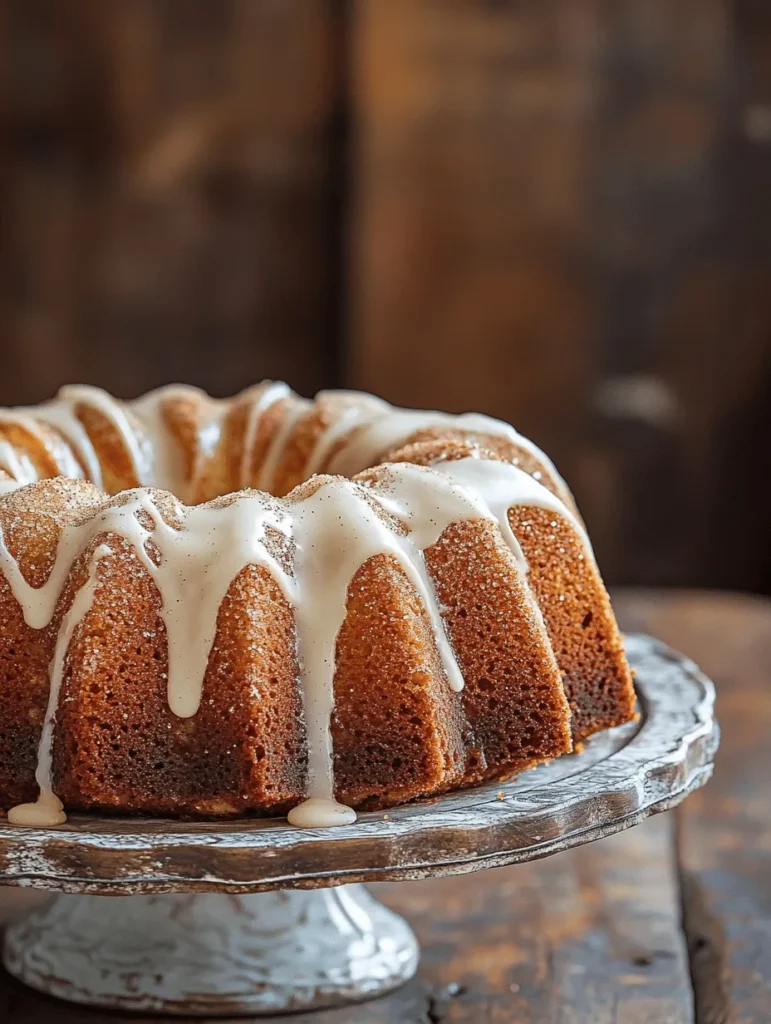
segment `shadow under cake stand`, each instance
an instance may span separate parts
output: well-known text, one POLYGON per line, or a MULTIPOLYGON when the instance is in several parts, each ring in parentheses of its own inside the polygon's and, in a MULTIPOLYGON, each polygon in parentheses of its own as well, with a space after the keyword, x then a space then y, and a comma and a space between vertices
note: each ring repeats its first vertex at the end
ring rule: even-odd
POLYGON ((528 771, 511 783, 496 783, 383 812, 362 814, 354 825, 325 830, 299 830, 278 819, 199 823, 72 816, 64 827, 36 830, 0 823, 0 883, 46 889, 62 894, 6 930, 3 962, 10 974, 44 993, 75 1002, 116 1009, 186 1015, 255 1015, 314 1009, 375 997, 396 987, 416 973, 419 949, 408 923, 372 898, 361 883, 455 874, 536 859, 610 835, 675 805, 709 778, 718 741, 713 684, 689 661, 650 637, 626 638, 639 700, 639 720, 593 738, 581 752, 528 771))

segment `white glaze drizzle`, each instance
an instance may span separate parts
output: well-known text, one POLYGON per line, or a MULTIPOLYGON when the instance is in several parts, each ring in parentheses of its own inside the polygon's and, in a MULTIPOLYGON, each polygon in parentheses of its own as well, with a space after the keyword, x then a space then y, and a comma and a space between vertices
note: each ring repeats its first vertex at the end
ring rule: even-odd
POLYGON ((198 430, 196 438, 191 477, 188 487, 190 501, 194 501, 197 483, 202 472, 210 459, 214 458, 222 436, 223 426, 225 415, 225 403, 218 403, 211 414, 204 419, 198 430))
POLYGON ((36 481, 38 477, 34 464, 26 453, 18 451, 9 441, 0 439, 0 469, 10 475, 18 486, 36 481))
MULTIPOLYGON (((60 475, 77 478, 85 475, 99 487, 103 486, 102 469, 97 451, 76 413, 78 406, 90 406, 98 410, 110 423, 117 433, 140 484, 163 487, 182 497, 189 497, 193 490, 185 480, 182 453, 177 442, 163 420, 163 405, 169 399, 204 393, 186 386, 170 385, 155 390, 129 403, 120 402, 101 389, 83 385, 63 387, 54 400, 33 408, 20 408, 0 411, 0 421, 15 421, 26 427, 55 458, 60 475), (44 423, 55 429, 65 442, 53 452, 47 439, 40 431, 38 423, 44 423), (139 425, 139 432, 131 418, 139 425)), ((0 468, 5 469, 20 482, 29 483, 40 478, 27 453, 16 451, 17 459, 25 459, 25 467, 20 470, 18 463, 13 465, 3 445, 15 452, 13 445, 0 441, 0 468)), ((211 424, 208 420, 199 432, 199 448, 215 447, 220 435, 216 430, 213 442, 211 424)))
POLYGON ((96 570, 99 560, 111 554, 110 548, 103 544, 96 548, 90 560, 87 581, 78 592, 71 606, 63 618, 59 631, 53 659, 49 669, 49 697, 38 752, 38 760, 35 777, 40 790, 36 802, 18 805, 8 811, 8 819, 11 824, 44 827, 65 823, 66 817, 62 803, 53 791, 52 772, 53 732, 65 666, 66 654, 77 627, 92 606, 97 587, 96 570))
MULTIPOLYGON (((147 489, 132 490, 85 522, 62 531, 52 572, 43 587, 30 587, 0 535, 0 567, 20 605, 27 624, 39 630, 50 622, 72 563, 98 536, 117 535, 125 540, 158 587, 168 644, 168 693, 171 710, 182 718, 196 714, 215 631, 219 608, 235 576, 248 564, 263 565, 271 572, 294 609, 309 759, 307 799, 289 815, 292 823, 313 827, 353 820, 353 812, 335 802, 330 724, 334 701, 335 642, 345 617, 348 588, 358 568, 377 553, 393 556, 415 586, 433 626, 438 651, 450 686, 458 691, 463 683, 422 556, 452 522, 480 519, 494 521, 523 569, 522 552, 508 522, 508 508, 523 503, 543 507, 569 519, 583 538, 583 530, 560 500, 526 473, 509 464, 469 458, 438 463, 433 469, 399 463, 380 469, 367 485, 337 477, 318 477, 317 486, 297 490, 285 500, 246 490, 229 503, 194 506, 173 505, 174 526, 165 522, 147 489), (269 527, 291 539, 294 552, 291 574, 268 551, 263 541, 269 527), (405 529, 394 528, 395 518, 405 529)), ((40 751, 38 781, 50 789, 51 737, 62 668, 75 627, 92 603, 93 571, 60 629, 53 662, 51 700, 40 751)), ((27 809, 23 816, 31 824, 35 814, 27 809)))
POLYGON ((90 405, 104 416, 117 432, 131 460, 136 477, 140 482, 153 480, 153 472, 151 447, 145 439, 139 437, 127 414, 125 404, 118 401, 102 389, 85 385, 69 385, 59 389, 58 399, 65 407, 70 409, 73 420, 76 420, 75 410, 79 404, 90 405))
POLYGON ((150 392, 130 403, 131 410, 149 441, 151 463, 148 468, 148 476, 139 476, 140 484, 149 484, 169 490, 183 501, 191 500, 196 473, 194 469, 190 480, 186 478, 185 463, 180 446, 164 419, 164 406, 169 401, 194 395, 205 397, 203 392, 187 386, 167 385, 150 392))
POLYGON ((289 386, 282 382, 270 382, 258 386, 258 392, 249 409, 244 435, 240 467, 240 485, 245 488, 251 485, 251 471, 253 451, 261 420, 264 414, 273 404, 289 395, 290 391, 289 386))
MULTIPOLYGON (((98 454, 75 412, 79 405, 91 405, 105 416, 117 432, 131 460, 138 483, 170 490, 183 500, 194 500, 197 479, 205 461, 216 454, 228 403, 212 401, 196 388, 170 384, 129 403, 122 403, 100 389, 83 385, 63 388, 55 400, 35 408, 0 410, 0 421, 14 421, 26 427, 56 462, 59 475, 88 478, 101 487, 102 472, 98 454), (178 442, 164 421, 163 410, 166 400, 200 394, 212 405, 209 414, 198 426, 189 480, 185 480, 184 461, 178 442), (54 428, 63 440, 55 449, 39 428, 41 421, 54 428)), ((321 392, 317 398, 338 401, 339 415, 332 415, 329 425, 320 432, 305 467, 305 477, 324 470, 349 477, 373 464, 386 452, 402 444, 419 430, 448 428, 502 437, 532 454, 556 480, 564 501, 570 494, 546 454, 507 423, 477 414, 454 415, 417 410, 399 409, 374 396, 351 391, 321 392)), ((240 485, 250 486, 253 450, 262 415, 276 402, 291 396, 291 404, 277 426, 257 476, 256 487, 269 492, 297 424, 313 407, 313 403, 294 395, 283 382, 264 382, 256 387, 257 396, 250 408, 240 458, 240 485)), ((38 473, 29 455, 0 439, 0 467, 21 483, 37 481, 38 473)))
POLYGON ((81 524, 65 527, 60 537, 55 561, 46 584, 35 588, 26 581, 0 533, 0 566, 20 606, 27 625, 40 630, 49 624, 72 564, 95 537, 103 534, 121 536, 132 547, 132 554, 156 582, 162 598, 161 614, 166 628, 168 648, 168 693, 171 710, 180 717, 191 717, 198 711, 204 672, 214 638, 218 610, 234 577, 246 564, 267 564, 281 580, 285 574, 262 545, 266 525, 289 534, 287 512, 277 500, 256 492, 245 493, 224 509, 209 505, 187 507, 175 502, 174 512, 181 528, 167 524, 152 499, 152 492, 142 488, 123 492, 121 504, 110 505, 81 524), (148 552, 146 542, 151 539, 161 558, 158 565, 148 552))
POLYGON ((518 541, 509 521, 508 512, 511 507, 522 505, 550 510, 557 516, 567 519, 580 537, 588 553, 592 554, 590 541, 583 525, 565 503, 529 474, 508 463, 493 462, 476 456, 436 462, 431 467, 434 471, 447 476, 468 493, 478 495, 481 502, 498 524, 503 536, 521 567, 527 571, 527 564, 518 541))
MULTIPOLYGON (((16 422, 29 431, 55 460, 59 475, 75 478, 87 477, 98 486, 102 485, 101 465, 92 441, 75 413, 79 405, 89 405, 98 410, 113 426, 132 461, 137 477, 141 481, 151 482, 151 451, 149 446, 140 440, 121 403, 101 389, 84 385, 72 385, 61 389, 55 400, 34 408, 19 408, 0 411, 0 422, 16 422), (55 449, 40 429, 41 422, 53 428, 62 439, 55 449)), ((7 468, 7 455, 3 459, 2 467, 18 480, 28 484, 40 478, 32 460, 24 453, 18 453, 25 459, 25 470, 20 477, 18 468, 7 468)))
MULTIPOLYGON (((351 404, 344 405, 341 415, 332 421, 325 431, 321 432, 305 468, 305 478, 324 470, 329 455, 336 445, 355 429, 388 411, 391 407, 384 401, 378 397, 362 393, 341 391, 319 393, 316 401, 327 399, 348 400, 351 404)), ((368 466, 359 466, 362 470, 368 466)))
MULTIPOLYGON (((75 478, 83 478, 83 471, 80 464, 64 439, 59 437, 54 439, 44 433, 39 422, 28 414, 27 410, 19 409, 0 410, 0 423, 16 424, 28 431, 60 469, 62 474, 75 478)), ((26 453, 18 453, 11 441, 5 440, 3 451, 0 455, 4 461, 0 464, 7 472, 20 473, 26 484, 34 481, 40 477, 33 461, 26 453), (15 471, 9 468, 15 462, 15 471)))
MULTIPOLYGON (((307 827, 344 823, 356 815, 335 802, 330 726, 333 703, 334 653, 337 634, 344 620, 347 589, 356 570, 371 556, 385 552, 395 557, 417 589, 433 625, 438 651, 450 686, 459 690, 463 683, 421 555, 451 522, 475 517, 495 520, 521 569, 527 567, 506 515, 512 504, 529 503, 568 517, 591 551, 582 528, 562 502, 529 475, 508 464, 468 458, 427 468, 403 465, 380 471, 379 483, 370 488, 338 478, 323 481, 314 493, 280 502, 264 494, 244 494, 226 506, 176 507, 179 529, 166 523, 144 489, 126 492, 124 501, 79 527, 63 530, 53 570, 44 588, 29 588, 0 538, 0 564, 31 626, 42 629, 50 620, 73 560, 99 531, 122 535, 160 589, 169 650, 169 704, 183 718, 196 713, 220 605, 233 579, 247 563, 267 566, 295 609, 309 755, 308 798, 289 814, 293 823, 307 827), (292 538, 296 552, 293 577, 288 575, 262 544, 268 526, 292 538), (408 528, 404 534, 388 526, 376 506, 408 528), (161 558, 158 565, 146 552, 150 537, 161 558)), ((35 410, 13 410, 0 414, 25 425, 55 457, 63 475, 82 476, 81 463, 91 480, 102 481, 98 455, 74 411, 79 403, 94 405, 114 425, 132 460, 139 481, 167 488, 190 500, 202 460, 216 453, 227 403, 212 403, 213 411, 198 429, 192 477, 185 482, 181 454, 163 419, 164 400, 196 391, 172 384, 125 406, 97 388, 65 388, 54 402, 35 410), (48 422, 67 441, 54 452, 35 421, 48 422), (141 440, 128 415, 129 409, 143 431, 141 440)), ((548 458, 506 423, 476 414, 452 415, 394 408, 376 397, 352 392, 332 392, 340 401, 340 412, 319 435, 305 468, 307 477, 330 464, 335 471, 353 475, 421 429, 445 427, 504 437, 530 453, 564 486, 548 458)), ((280 383, 265 382, 250 407, 241 454, 240 480, 247 484, 260 420, 271 404, 291 395, 293 400, 274 433, 258 475, 258 487, 269 491, 297 424, 314 407, 280 383)), ((0 494, 38 478, 33 461, 6 441, 0 441, 0 467, 15 478, 0 485, 0 494)), ((91 575, 59 636, 52 668, 52 702, 56 701, 55 670, 64 663, 67 644, 80 618, 74 612, 90 607, 94 583, 91 575)), ((41 785, 40 813, 59 814, 53 795, 41 785)), ((39 774, 44 780, 53 726, 41 744, 39 774)))
MULTIPOLYGON (((87 477, 100 488, 103 484, 101 466, 90 438, 82 424, 74 414, 74 403, 65 399, 46 403, 35 410, 35 418, 46 423, 58 431, 71 447, 85 470, 87 477)), ((62 469, 67 475, 64 465, 62 469)))
POLYGON ((0 478, 0 497, 18 489, 24 485, 15 479, 9 478, 0 478))
POLYGON ((259 490, 270 492, 274 484, 276 473, 288 441, 301 418, 309 412, 313 404, 309 401, 295 396, 293 408, 286 414, 271 441, 258 477, 257 486, 259 490))
POLYGON ((432 411, 401 409, 380 401, 375 405, 368 402, 369 396, 363 394, 355 425, 357 429, 351 429, 348 440, 332 458, 326 471, 350 477, 373 465, 388 452, 404 443, 410 437, 421 430, 448 428, 472 433, 502 437, 533 455, 549 472, 561 487, 566 487, 552 462, 532 441, 520 434, 510 424, 478 413, 450 414, 432 411))

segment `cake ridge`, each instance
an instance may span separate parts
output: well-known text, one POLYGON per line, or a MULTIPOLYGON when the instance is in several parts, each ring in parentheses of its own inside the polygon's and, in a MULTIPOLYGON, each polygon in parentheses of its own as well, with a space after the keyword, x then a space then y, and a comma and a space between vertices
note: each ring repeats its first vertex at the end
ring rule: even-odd
MULTIPOLYGON (((271 572, 295 610, 301 683, 309 750, 308 799, 314 800, 315 820, 323 821, 323 806, 335 807, 331 733, 336 639, 345 618, 348 588, 357 570, 371 557, 385 553, 397 559, 419 594, 432 625, 440 659, 451 688, 459 692, 465 684, 445 629, 423 555, 452 523, 483 518, 496 524, 524 572, 524 557, 508 521, 508 509, 525 500, 573 518, 562 502, 517 467, 494 461, 479 475, 479 460, 468 458, 427 468, 399 462, 370 471, 365 484, 337 476, 317 477, 282 500, 257 491, 242 491, 227 501, 187 507, 167 492, 163 498, 172 505, 173 523, 159 511, 152 489, 138 488, 122 493, 80 524, 66 527, 59 540, 54 565, 44 586, 35 589, 25 582, 0 533, 0 567, 30 626, 40 630, 50 623, 72 564, 101 536, 115 536, 125 541, 158 587, 169 652, 168 705, 176 716, 188 719, 197 713, 220 607, 235 577, 249 564, 262 565, 271 572), (283 535, 295 551, 291 575, 267 549, 264 542, 268 527, 283 535), (395 531, 388 518, 396 519, 404 529, 395 531)), ((50 774, 53 706, 46 715, 40 747, 38 780, 46 800, 41 823, 45 823, 51 785, 50 774)), ((53 664, 60 666, 77 623, 69 611, 67 628, 57 640, 53 664)), ((31 820, 31 811, 11 811, 11 821, 31 820)), ((289 820, 306 820, 302 806, 289 820)), ((109 557, 110 549, 102 545, 100 557, 109 557)), ((52 688, 60 673, 52 667, 52 688)), ((85 587, 95 586, 92 570, 85 587)), ((82 603, 82 615, 90 606, 90 600, 82 603)))
MULTIPOLYGON (((221 611, 246 567, 264 571, 292 612, 307 775, 294 798, 244 793, 236 807, 290 806, 290 822, 317 827, 354 820, 354 805, 413 797, 503 774, 570 749, 570 697, 578 739, 632 715, 634 697, 617 630, 586 533, 568 491, 546 456, 507 425, 483 416, 396 410, 380 399, 351 392, 322 392, 313 402, 298 397, 282 382, 265 382, 229 400, 212 399, 197 389, 170 385, 128 404, 85 386, 64 389, 53 414, 34 410, 0 413, 0 521, 0 578, 29 628, 42 634, 62 614, 50 648, 48 704, 43 713, 37 755, 38 803, 10 810, 11 821, 54 825, 63 814, 52 773, 59 695, 70 645, 89 616, 110 600, 101 570, 119 557, 145 575, 159 595, 158 618, 165 634, 167 706, 177 719, 196 719, 219 635, 221 611), (363 780, 352 785, 349 768, 359 755, 380 764, 387 741, 376 719, 357 726, 345 706, 365 693, 339 691, 340 638, 356 601, 363 611, 376 592, 394 616, 381 627, 404 632, 407 646, 394 663, 379 668, 365 652, 361 678, 396 688, 398 728, 417 737, 430 725, 408 707, 429 704, 441 718, 432 733, 433 761, 407 766, 422 782, 363 780), (27 582, 7 542, 3 524, 20 504, 50 501, 44 478, 66 464, 75 478, 98 477, 102 485, 100 504, 61 522, 48 578, 36 587, 27 582), (68 609, 60 601, 75 562, 89 558, 68 609), (351 590, 364 568, 385 558, 384 568, 359 596, 351 590), (598 660, 583 640, 593 616, 603 647, 598 660), (484 664, 468 650, 469 625, 478 622, 479 649, 489 651, 484 664), (494 723, 502 699, 514 736, 497 735, 494 723), (345 770, 337 777, 341 750, 333 740, 352 730, 345 770), (548 567, 541 548, 572 553, 548 567), (272 486, 279 494, 242 487, 244 482, 272 486), (566 592, 571 604, 589 611, 564 615, 566 592), (521 638, 513 648, 502 636, 508 629, 521 638), (176 493, 143 483, 174 482, 176 493), (117 491, 111 499, 102 492, 108 479, 117 491), (280 497, 289 481, 305 480, 280 497), (375 456, 386 463, 368 468, 375 456)), ((249 757, 265 758, 265 743, 252 742, 249 757)), ((400 778, 404 758, 395 755, 390 771, 400 778)), ((19 653, 0 651, 0 668, 19 653)), ((0 742, 0 804, 4 764, 0 742)))
MULTIPOLYGON (((250 485, 250 468, 256 433, 263 415, 270 407, 280 400, 289 396, 290 388, 283 382, 271 382, 259 385, 256 400, 251 403, 246 424, 242 449, 239 477, 239 483, 242 488, 250 485)), ((269 488, 258 488, 265 490, 269 488)))
MULTIPOLYGON (((240 454, 239 471, 232 490, 248 486, 270 492, 288 443, 299 424, 331 399, 341 403, 339 414, 319 433, 296 483, 319 471, 351 476, 377 463, 389 451, 408 442, 411 435, 424 431, 457 431, 473 437, 487 434, 526 452, 542 466, 534 475, 550 477, 563 500, 570 500, 568 490, 548 456, 506 422, 476 413, 455 414, 398 408, 374 396, 355 391, 319 392, 314 401, 299 398, 284 382, 265 381, 228 400, 213 399, 200 389, 176 384, 165 385, 131 401, 120 401, 102 389, 88 385, 69 385, 61 388, 56 398, 40 406, 0 410, 0 471, 20 483, 28 483, 54 474, 87 479, 106 490, 99 444, 82 422, 83 408, 101 415, 115 433, 134 471, 133 485, 154 486, 171 491, 188 503, 196 500, 195 488, 202 463, 215 455, 226 418, 238 403, 250 400, 240 454), (165 414, 169 404, 179 399, 208 404, 211 413, 196 428, 192 478, 184 481, 179 468, 180 454, 168 454, 182 439, 174 438, 165 414), (253 478, 248 471, 258 428, 266 411, 286 399, 290 407, 271 438, 260 470, 253 478), (34 461, 35 452, 25 451, 22 437, 6 438, 4 428, 14 422, 42 446, 56 471, 43 473, 34 461)), ((206 493, 204 500, 217 496, 206 493)))

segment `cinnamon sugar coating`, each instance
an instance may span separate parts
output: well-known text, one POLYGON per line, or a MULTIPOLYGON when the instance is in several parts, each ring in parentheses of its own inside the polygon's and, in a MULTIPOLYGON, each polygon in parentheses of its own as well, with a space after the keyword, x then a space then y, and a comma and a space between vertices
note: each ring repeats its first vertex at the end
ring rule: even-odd
MULTIPOLYGON (((351 563, 341 627, 333 638, 330 768, 335 799, 354 808, 383 807, 514 774, 572 749, 574 743, 634 716, 634 693, 615 618, 569 492, 546 457, 503 423, 395 410, 351 393, 328 393, 310 403, 275 385, 261 385, 225 402, 179 386, 127 405, 81 388, 48 418, 34 409, 0 416, 0 810, 35 799, 53 663, 69 610, 93 573, 93 599, 70 633, 52 726, 51 783, 65 808, 194 817, 284 813, 308 796, 311 738, 295 586, 314 523, 303 510, 346 485, 357 496, 347 533, 338 529, 339 559, 350 559, 365 527, 375 539, 360 564, 351 563), (163 530, 183 539, 199 520, 162 487, 174 484, 180 498, 218 523, 271 501, 242 488, 263 486, 268 478, 274 495, 290 493, 286 503, 268 504, 257 561, 245 560, 224 589, 202 671, 200 701, 191 717, 177 717, 169 703, 169 642, 162 574, 163 530), (504 524, 496 520, 493 503, 453 480, 453 461, 465 465, 476 459, 516 492, 504 524), (456 519, 442 510, 432 542, 402 557, 417 529, 411 508, 428 515, 448 491, 472 510, 456 519), (26 604, 50 581, 64 549, 74 552, 47 622, 33 625, 26 604), (138 495, 137 534, 100 528, 101 517, 138 495), (318 472, 357 471, 353 486, 331 475, 304 482, 310 467, 318 472), (282 515, 309 519, 303 533, 283 532, 282 515), (447 657, 457 664, 464 686, 452 688, 447 657), (100 471, 96 485, 85 479, 96 464, 100 471), (368 470, 372 453, 387 464, 368 470)), ((330 550, 326 564, 332 574, 338 554, 330 550)), ((198 596, 190 589, 191 615, 198 596)))

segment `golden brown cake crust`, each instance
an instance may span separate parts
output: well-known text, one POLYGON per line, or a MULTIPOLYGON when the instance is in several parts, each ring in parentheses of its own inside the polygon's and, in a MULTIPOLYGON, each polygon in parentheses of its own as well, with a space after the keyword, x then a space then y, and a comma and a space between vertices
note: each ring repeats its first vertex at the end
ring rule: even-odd
MULTIPOLYGON (((591 552, 568 521, 546 510, 528 506, 510 509, 509 519, 528 563, 528 582, 544 620, 570 707, 573 741, 579 742, 599 731, 628 722, 635 715, 635 693, 620 634, 604 585, 591 552)), ((493 460, 501 458, 491 450, 467 441, 444 442, 435 439, 424 442, 414 442, 390 453, 390 459, 424 466, 470 457, 493 460)))
MULTIPOLYGON (((69 597, 63 594, 51 623, 45 629, 35 629, 27 624, 5 576, 0 572, 0 798, 3 808, 34 798, 36 792, 35 775, 38 746, 49 694, 49 666, 53 655, 58 628, 69 597)), ((0 502, 0 529, 5 544, 26 582, 33 587, 41 587, 51 574, 61 530, 98 509, 104 501, 104 495, 90 483, 56 478, 8 494, 0 502)))
MULTIPOLYGON (((123 541, 110 539, 113 557, 101 559, 98 570, 99 584, 110 598, 93 603, 69 649, 69 675, 62 694, 54 749, 54 779, 56 792, 68 807, 191 816, 235 815, 253 809, 282 811, 302 798, 304 778, 303 724, 297 690, 292 614, 270 574, 261 567, 247 566, 233 582, 219 613, 217 634, 204 683, 200 711, 192 718, 179 718, 170 710, 166 689, 168 663, 163 623, 159 616, 160 596, 149 577, 123 541)), ((85 578, 87 555, 77 565, 71 584, 76 590, 85 578)))
MULTIPOLYGON (((330 717, 335 797, 351 807, 381 807, 512 774, 572 749, 572 744, 634 715, 634 692, 615 618, 568 491, 547 460, 526 440, 444 423, 412 430, 384 454, 388 462, 436 468, 458 459, 512 464, 542 483, 550 502, 511 506, 507 516, 524 561, 520 564, 495 521, 473 517, 451 522, 421 555, 441 619, 434 619, 399 560, 385 551, 365 558, 349 579, 345 615, 334 646, 334 709, 330 717), (445 637, 466 685, 454 691, 437 630, 445 637)), ((52 787, 68 808, 199 817, 284 812, 304 798, 309 774, 309 740, 295 610, 275 572, 263 564, 243 563, 220 602, 197 713, 181 718, 170 709, 168 645, 161 590, 134 546, 118 532, 94 530, 68 571, 51 620, 41 629, 27 624, 10 578, 0 572, 0 808, 35 799, 38 748, 48 705, 50 666, 75 598, 93 582, 93 597, 69 639, 54 723, 52 787)), ((356 423, 357 395, 332 392, 311 403, 267 383, 222 402, 189 387, 158 394, 152 413, 168 433, 166 457, 178 458, 177 472, 191 502, 214 500, 208 508, 225 511, 246 495, 239 487, 269 482, 282 495, 302 482, 310 465, 323 472, 369 426, 356 423)), ((42 588, 52 571, 65 532, 127 502, 143 478, 136 451, 155 459, 147 411, 124 408, 114 416, 103 398, 90 404, 86 388, 71 405, 99 464, 104 491, 81 479, 44 479, 6 494, 10 463, 0 461, 0 537, 26 584, 42 588)), ((61 428, 0 419, 0 436, 39 477, 55 476, 64 463, 85 474, 91 462, 61 428)), ((170 530, 186 530, 184 507, 165 491, 143 490, 170 530)), ((262 538, 291 580, 296 550, 279 532, 262 538)), ((318 476, 291 492, 290 503, 307 500, 340 478, 318 476)), ((142 556, 162 561, 153 514, 138 513, 149 535, 142 556)), ((362 494, 388 480, 389 466, 366 470, 354 478, 362 494)), ((397 535, 409 536, 411 526, 394 524, 397 535)))
POLYGON ((635 713, 635 694, 620 635, 605 589, 594 562, 569 524, 543 509, 515 508, 509 511, 509 518, 530 567, 530 585, 543 615, 571 709, 573 739, 578 743, 595 733, 628 721, 635 713))
POLYGON ((427 618, 418 595, 400 567, 389 556, 379 555, 365 563, 354 576, 349 589, 348 614, 337 640, 335 683, 335 707, 332 724, 335 761, 336 797, 351 806, 381 807, 448 789, 462 780, 465 762, 464 717, 456 695, 450 690, 438 659, 427 618))
POLYGON ((478 522, 454 523, 424 555, 445 613, 445 620, 466 683, 460 695, 479 761, 468 765, 464 779, 467 784, 488 778, 505 777, 572 749, 568 707, 560 680, 559 668, 548 643, 538 609, 524 577, 493 524, 478 522))

